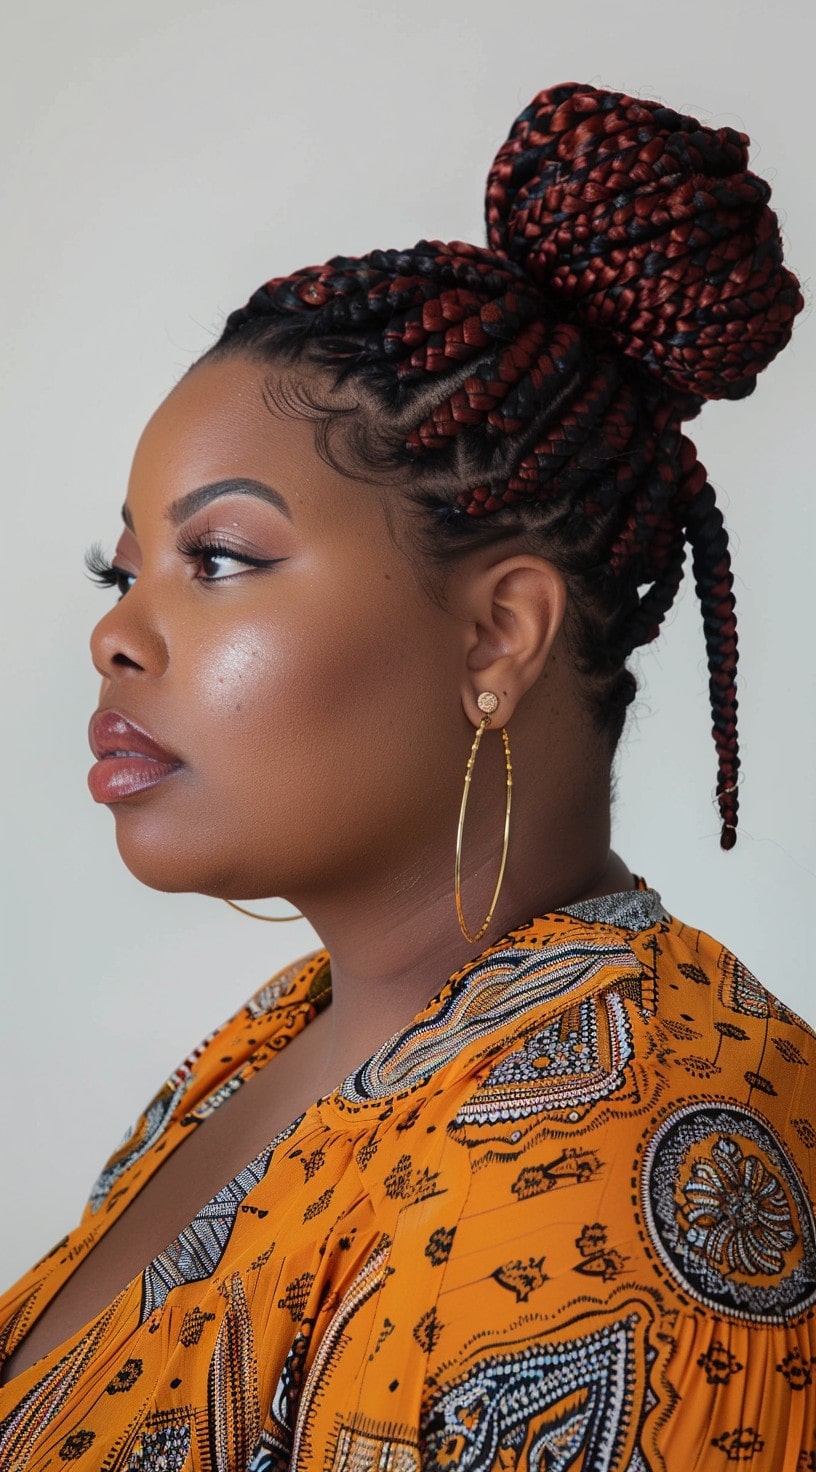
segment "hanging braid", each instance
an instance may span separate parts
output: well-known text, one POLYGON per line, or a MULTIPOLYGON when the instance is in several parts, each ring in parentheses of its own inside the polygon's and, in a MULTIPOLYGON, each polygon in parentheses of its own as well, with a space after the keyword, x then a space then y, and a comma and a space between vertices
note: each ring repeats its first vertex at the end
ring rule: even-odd
MULTIPOLYGON (((769 206, 770 186, 747 169, 748 136, 727 127, 714 129, 662 105, 573 82, 543 90, 517 120, 489 173, 486 208, 488 247, 423 240, 410 250, 375 250, 361 257, 340 257, 268 282, 228 318, 221 337, 206 356, 240 351, 323 369, 333 388, 353 386, 356 409, 345 429, 354 469, 396 470, 423 514, 424 550, 440 563, 519 532, 564 572, 569 588, 567 630, 579 670, 588 678, 588 703, 613 752, 638 685, 625 659, 656 636, 680 585, 687 542, 704 621, 723 849, 734 847, 738 822, 737 633, 728 537, 706 471, 680 426, 712 398, 740 399, 753 391, 757 375, 790 340, 793 319, 805 304, 796 278, 783 264, 777 217, 769 206)), ((342 418, 329 400, 321 409, 335 424, 342 418)))

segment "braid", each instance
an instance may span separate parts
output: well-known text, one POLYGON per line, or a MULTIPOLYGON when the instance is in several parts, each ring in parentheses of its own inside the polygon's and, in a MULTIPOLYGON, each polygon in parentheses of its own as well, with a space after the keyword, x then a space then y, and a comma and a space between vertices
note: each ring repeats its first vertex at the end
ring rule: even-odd
POLYGON ((593 715, 615 750, 637 683, 625 659, 657 636, 681 582, 687 542, 704 621, 723 849, 736 843, 738 769, 735 602, 726 528, 707 474, 681 427, 710 398, 741 398, 753 391, 757 375, 790 340, 793 318, 804 304, 796 278, 785 268, 769 186, 746 169, 748 137, 729 128, 715 130, 659 104, 572 83, 543 91, 516 121, 490 172, 487 194, 488 247, 422 240, 411 251, 375 250, 362 257, 339 257, 267 282, 230 318, 211 353, 245 351, 312 364, 358 392, 350 439, 355 465, 399 470, 425 514, 425 551, 442 562, 519 531, 563 571, 569 586, 567 630, 593 715))
POLYGON ((708 657, 710 702, 713 718, 712 730, 718 754, 718 800, 722 819, 721 848, 728 849, 735 845, 738 803, 737 776, 739 765, 736 715, 738 703, 735 685, 737 654, 736 614, 727 537, 721 513, 703 467, 698 461, 693 444, 684 436, 682 441, 680 499, 684 509, 685 528, 693 550, 693 568, 696 589, 701 605, 708 657))
POLYGON ((740 398, 754 390, 757 374, 789 340, 791 320, 804 304, 796 279, 783 265, 777 217, 768 206, 771 190, 766 181, 747 170, 749 136, 728 127, 713 129, 666 106, 570 82, 541 93, 517 119, 489 174, 486 208, 489 244, 524 262, 529 273, 591 326, 605 330, 620 349, 657 374, 669 388, 698 401, 711 398, 740 398))

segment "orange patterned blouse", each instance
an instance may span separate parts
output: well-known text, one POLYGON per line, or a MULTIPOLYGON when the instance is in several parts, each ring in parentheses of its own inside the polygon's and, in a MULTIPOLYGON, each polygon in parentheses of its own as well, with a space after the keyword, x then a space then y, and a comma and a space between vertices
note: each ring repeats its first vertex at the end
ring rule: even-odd
MULTIPOLYGON (((815 1035, 723 945, 665 912, 659 893, 637 877, 637 888, 534 917, 456 972, 411 1023, 279 1134, 90 1325, 0 1389, 1 1472, 83 1472, 284 1472, 433 1472, 437 1469, 534 1469, 538 1472, 724 1472, 737 1462, 756 1472, 816 1472, 815 1035)), ((330 1002, 330 955, 321 949, 283 969, 172 1074, 100 1175, 79 1226, 0 1300, 0 1355, 9 1355, 85 1254, 182 1139, 330 1002)))

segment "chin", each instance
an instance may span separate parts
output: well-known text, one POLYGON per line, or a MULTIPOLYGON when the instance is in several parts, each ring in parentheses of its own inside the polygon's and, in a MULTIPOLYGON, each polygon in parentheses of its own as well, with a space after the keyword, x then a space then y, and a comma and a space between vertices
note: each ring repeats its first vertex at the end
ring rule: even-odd
POLYGON ((156 890, 170 893, 207 892, 196 869, 179 860, 177 855, 162 856, 152 853, 133 852, 131 848, 120 844, 119 851, 126 868, 141 883, 156 890))
POLYGON ((167 893, 197 893, 216 899, 228 898, 241 900, 262 899, 278 893, 269 854, 262 856, 255 874, 250 870, 246 831, 224 831, 200 822, 168 823, 157 810, 137 809, 135 805, 118 804, 116 808, 116 843, 120 857, 133 877, 148 887, 167 893))
POLYGON ((196 892, 217 894, 224 867, 219 858, 219 846, 211 833, 205 837, 199 831, 192 842, 188 825, 181 831, 152 814, 123 803, 116 806, 116 844, 122 861, 133 876, 147 887, 166 892, 196 892))

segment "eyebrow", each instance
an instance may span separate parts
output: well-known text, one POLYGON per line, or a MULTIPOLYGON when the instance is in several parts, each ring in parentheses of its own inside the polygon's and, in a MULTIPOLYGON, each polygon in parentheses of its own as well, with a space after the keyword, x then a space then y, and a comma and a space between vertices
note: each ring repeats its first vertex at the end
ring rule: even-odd
MULTIPOLYGON (((175 526, 180 526, 199 510, 213 501, 227 495, 238 494, 252 496, 274 506, 292 521, 291 509, 282 494, 272 487, 260 481, 242 477, 225 479, 210 483, 189 492, 172 502, 165 512, 165 516, 175 526)), ((132 516, 125 503, 121 510, 122 519, 130 531, 135 533, 132 516)))

